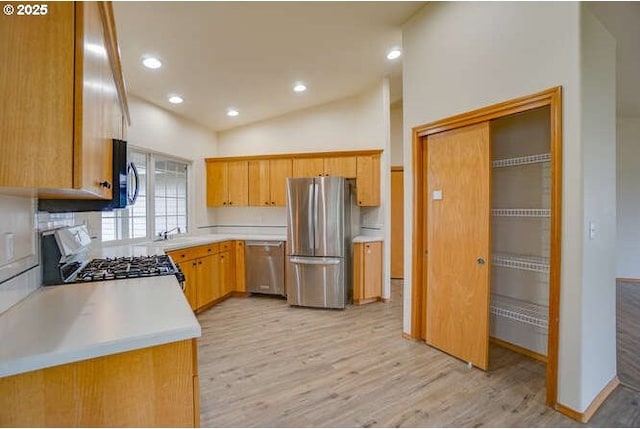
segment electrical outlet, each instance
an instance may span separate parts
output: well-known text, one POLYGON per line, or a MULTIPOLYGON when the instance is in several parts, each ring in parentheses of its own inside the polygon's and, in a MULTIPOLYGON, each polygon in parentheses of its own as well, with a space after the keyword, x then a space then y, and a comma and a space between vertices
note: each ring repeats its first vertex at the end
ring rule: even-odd
POLYGON ((14 234, 10 232, 4 234, 5 254, 6 261, 11 261, 14 257, 14 234))

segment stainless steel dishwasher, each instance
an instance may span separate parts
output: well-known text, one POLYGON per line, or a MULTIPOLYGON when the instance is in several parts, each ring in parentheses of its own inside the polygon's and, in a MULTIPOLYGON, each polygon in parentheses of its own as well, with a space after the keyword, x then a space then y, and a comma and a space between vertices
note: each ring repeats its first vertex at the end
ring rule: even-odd
POLYGON ((269 294, 285 296, 284 275, 284 242, 280 241, 246 241, 245 246, 246 286, 248 292, 253 293, 269 294))

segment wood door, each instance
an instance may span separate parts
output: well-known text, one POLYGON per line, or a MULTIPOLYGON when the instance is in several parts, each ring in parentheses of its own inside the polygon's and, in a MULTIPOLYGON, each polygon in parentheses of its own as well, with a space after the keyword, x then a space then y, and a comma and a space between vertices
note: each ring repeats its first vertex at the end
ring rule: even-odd
POLYGON ((76 60, 75 83, 74 162, 74 188, 85 190, 99 197, 107 199, 111 198, 114 185, 112 169, 112 140, 118 132, 113 126, 113 117, 119 108, 117 91, 107 51, 102 19, 97 1, 76 3, 76 60), (86 50, 89 45, 92 50, 86 50))
POLYGON ((340 176, 348 178, 356 178, 356 156, 349 156, 347 157, 332 157, 324 158, 324 174, 327 176, 340 176))
POLYGON ((235 276, 235 273, 233 265, 233 260, 231 251, 224 251, 219 254, 219 279, 221 291, 221 296, 224 296, 234 291, 235 289, 235 284, 234 280, 235 276))
POLYGON ((196 309, 198 305, 197 298, 197 264, 196 260, 189 260, 183 262, 177 263, 183 273, 185 277, 185 285, 184 294, 187 299, 192 310, 196 309))
POLYGON ((403 173, 402 169, 391 170, 391 267, 391 277, 400 279, 404 278, 404 206, 403 173))
POLYGON ((212 207, 226 206, 228 199, 227 170, 227 163, 222 161, 206 162, 207 184, 207 206, 212 207))
POLYGON ((228 187, 228 206, 248 206, 248 196, 249 192, 248 185, 248 161, 231 161, 227 163, 228 173, 227 183, 228 187))
POLYGON ((270 202, 272 206, 286 206, 286 178, 293 177, 292 172, 292 159, 273 159, 269 161, 270 169, 270 175, 269 179, 270 185, 270 202))
POLYGON ((252 160, 248 162, 248 179, 249 201, 249 206, 270 206, 271 201, 270 188, 270 160, 252 160))
POLYGON ((235 290, 239 292, 246 292, 245 263, 245 241, 235 241, 235 258, 234 262, 235 274, 235 290))
POLYGON ((363 265, 364 269, 363 278, 364 276, 363 291, 364 299, 372 299, 381 297, 382 293, 382 242, 372 242, 364 244, 364 250, 363 255, 364 263, 363 265))
POLYGON ((293 177, 309 177, 322 176, 324 172, 324 162, 323 158, 293 158, 292 169, 293 177))
POLYGON ((376 155, 357 156, 357 200, 359 206, 380 206, 380 155, 376 155))
POLYGON ((46 16, 16 16, 0 14, 0 63, 2 67, 2 76, 0 80, 0 119, 0 187, 72 188, 73 182, 74 58, 74 4, 70 2, 49 2, 46 16))
POLYGON ((218 297, 216 293, 217 289, 216 281, 215 277, 216 271, 213 266, 217 264, 216 255, 212 255, 203 257, 196 260, 197 264, 197 307, 201 308, 215 300, 218 297))
POLYGON ((428 246, 427 282, 426 343, 483 369, 488 369, 490 266, 490 142, 489 122, 479 124, 432 135, 427 138, 427 184, 426 193, 428 212, 427 240, 428 246))

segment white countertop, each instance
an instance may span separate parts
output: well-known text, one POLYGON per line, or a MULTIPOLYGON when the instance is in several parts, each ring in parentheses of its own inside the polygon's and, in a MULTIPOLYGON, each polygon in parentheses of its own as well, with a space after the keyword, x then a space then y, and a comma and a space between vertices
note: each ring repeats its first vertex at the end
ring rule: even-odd
POLYGON ((0 316, 0 377, 12 375, 43 368, 197 337, 201 335, 200 327, 173 275, 167 276, 42 287, 0 316))

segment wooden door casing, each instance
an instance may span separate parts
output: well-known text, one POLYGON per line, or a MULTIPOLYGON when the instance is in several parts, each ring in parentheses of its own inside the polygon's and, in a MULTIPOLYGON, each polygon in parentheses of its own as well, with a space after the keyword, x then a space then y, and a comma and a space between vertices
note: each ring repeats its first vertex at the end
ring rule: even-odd
POLYGON ((392 167, 391 176, 391 262, 390 266, 391 272, 391 277, 400 279, 404 278, 404 189, 403 184, 404 176, 402 167, 398 168, 392 167))
POLYGON ((428 227, 427 232, 427 306, 426 337, 427 343, 482 369, 488 369, 490 272, 490 130, 488 122, 477 124, 432 135, 427 138, 428 152, 427 166, 428 186, 426 190, 428 227))

